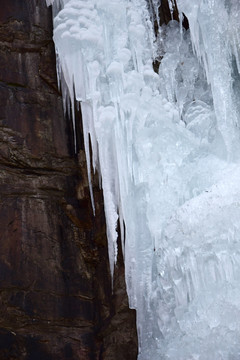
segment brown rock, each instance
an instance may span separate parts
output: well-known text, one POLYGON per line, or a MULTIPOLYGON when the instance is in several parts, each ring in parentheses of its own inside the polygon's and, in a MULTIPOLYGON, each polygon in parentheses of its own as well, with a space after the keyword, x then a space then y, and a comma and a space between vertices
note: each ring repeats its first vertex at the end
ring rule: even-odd
POLYGON ((52 43, 51 10, 46 7, 45 0, 7 0, 2 4, 0 14, 0 198, 0 360, 51 360, 72 359, 76 360, 99 359, 137 359, 137 341, 135 325, 135 312, 128 309, 124 278, 124 267, 120 253, 119 262, 115 273, 114 290, 112 295, 108 258, 102 195, 95 178, 94 183, 94 193, 97 217, 93 217, 89 193, 85 158, 81 138, 80 113, 78 133, 78 156, 74 154, 73 138, 71 121, 63 116, 62 100, 57 88, 56 81, 54 48, 52 43))

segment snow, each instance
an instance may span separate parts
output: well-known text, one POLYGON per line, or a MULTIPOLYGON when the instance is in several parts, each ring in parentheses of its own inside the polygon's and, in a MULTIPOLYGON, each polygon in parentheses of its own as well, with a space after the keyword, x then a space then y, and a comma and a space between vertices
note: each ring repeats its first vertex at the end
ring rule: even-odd
MULTIPOLYGON (((184 12, 189 21, 190 29, 186 31, 182 25, 173 20, 167 25, 162 26, 155 38, 151 20, 159 23, 158 12, 159 2, 155 0, 148 3, 143 0, 56 0, 53 4, 54 22, 54 38, 57 55, 58 74, 64 96, 65 109, 76 101, 80 103, 83 117, 83 129, 91 197, 94 210, 94 202, 91 183, 91 166, 100 173, 104 197, 111 274, 113 276, 117 255, 117 223, 120 222, 122 246, 125 262, 126 282, 130 305, 137 310, 137 322, 139 341, 139 360, 179 360, 240 359, 239 335, 240 330, 238 319, 240 312, 240 244, 239 233, 240 227, 239 104, 240 79, 239 26, 240 5, 238 0, 177 0, 181 20, 184 12), (161 54, 161 59, 158 75, 153 70, 152 61, 161 54), (91 141, 92 157, 90 161, 89 137, 91 141)), ((169 0, 170 9, 173 13, 173 1, 169 0)))

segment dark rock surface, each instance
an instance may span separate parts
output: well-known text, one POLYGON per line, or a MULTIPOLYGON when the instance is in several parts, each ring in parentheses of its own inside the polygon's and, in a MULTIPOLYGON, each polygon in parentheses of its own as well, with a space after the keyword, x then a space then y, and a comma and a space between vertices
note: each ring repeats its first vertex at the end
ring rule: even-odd
MULTIPOLYGON (((123 262, 120 253, 114 281, 114 290, 112 294, 107 251, 107 245, 102 195, 95 178, 94 183, 94 193, 96 209, 96 218, 92 213, 86 170, 85 156, 80 138, 78 145, 79 151, 78 156, 74 155, 71 121, 63 117, 62 100, 56 85, 55 57, 52 39, 51 10, 45 6, 45 0, 2 0, 0 14, 0 284, 0 360, 51 360, 72 359, 77 360, 100 359, 129 360, 137 358, 137 339, 135 325, 135 311, 129 310, 125 287, 123 262)), ((79 139, 81 129, 79 124, 79 139)))

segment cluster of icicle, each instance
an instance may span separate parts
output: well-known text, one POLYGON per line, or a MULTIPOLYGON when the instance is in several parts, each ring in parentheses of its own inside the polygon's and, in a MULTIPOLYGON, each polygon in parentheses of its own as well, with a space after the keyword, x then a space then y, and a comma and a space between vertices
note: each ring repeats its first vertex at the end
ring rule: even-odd
MULTIPOLYGON (((180 22, 173 21, 159 28, 157 36, 153 29, 154 20, 159 23, 159 0, 80 0, 46 0, 48 5, 53 4, 54 24, 54 38, 57 57, 58 75, 64 97, 65 109, 69 99, 73 109, 74 100, 81 104, 85 145, 91 194, 91 166, 99 171, 104 195, 111 274, 113 275, 117 252, 117 220, 120 224, 126 273, 126 282, 130 305, 137 310, 137 321, 139 340, 139 360, 157 360, 161 359, 182 360, 236 360, 240 358, 240 282, 240 180, 239 147, 240 41, 240 4, 238 0, 177 0, 180 22), (188 19, 190 30, 185 30, 182 25, 183 12, 188 19), (156 57, 160 62, 158 74, 153 71, 152 63, 156 57), (90 160, 90 140, 93 154, 90 160)), ((173 14, 175 1, 169 0, 170 9, 173 14)))

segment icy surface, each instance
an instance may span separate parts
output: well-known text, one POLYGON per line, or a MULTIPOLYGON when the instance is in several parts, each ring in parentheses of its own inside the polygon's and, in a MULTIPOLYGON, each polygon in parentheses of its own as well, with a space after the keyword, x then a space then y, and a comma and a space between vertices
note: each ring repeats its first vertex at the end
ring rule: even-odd
MULTIPOLYGON (((58 60, 58 75, 62 85, 65 109, 76 99, 81 105, 89 179, 91 190, 91 166, 99 171, 103 188, 109 247, 110 268, 113 275, 117 252, 117 223, 119 219, 125 263, 127 288, 131 307, 137 308, 137 322, 139 338, 139 360, 236 360, 240 358, 240 282, 240 176, 239 149, 240 39, 240 4, 238 0, 177 0, 181 20, 184 12, 189 21, 190 30, 186 31, 183 26, 175 21, 163 26, 155 37, 152 21, 158 21, 159 1, 131 0, 56 0, 53 4, 54 22, 54 38, 58 60), (152 63, 155 56, 161 57, 158 75, 153 70, 152 63), (92 156, 90 160, 89 135, 91 140, 92 156)), ((169 0, 170 8, 173 12, 174 1, 169 0)))

